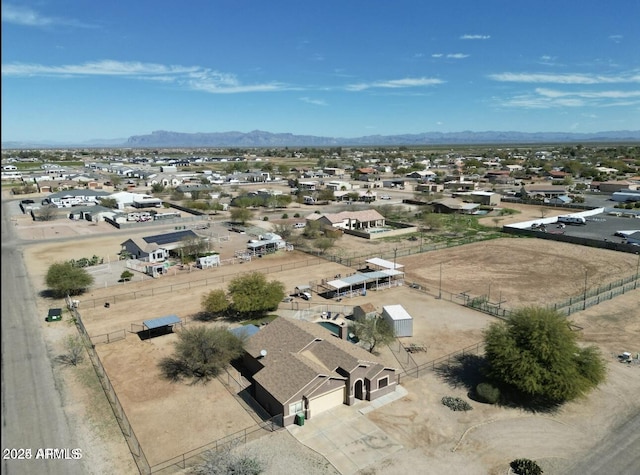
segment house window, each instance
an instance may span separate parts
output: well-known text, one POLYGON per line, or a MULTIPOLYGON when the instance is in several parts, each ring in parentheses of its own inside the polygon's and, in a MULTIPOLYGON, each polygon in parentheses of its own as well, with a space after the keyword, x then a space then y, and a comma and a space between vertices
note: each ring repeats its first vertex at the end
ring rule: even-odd
POLYGON ((388 381, 389 381, 388 377, 386 377, 383 379, 378 380, 378 389, 380 389, 385 387, 388 385, 388 381))
POLYGON ((289 414, 295 414, 299 413, 303 411, 303 403, 302 401, 298 401, 298 402, 291 404, 290 403, 289 414))

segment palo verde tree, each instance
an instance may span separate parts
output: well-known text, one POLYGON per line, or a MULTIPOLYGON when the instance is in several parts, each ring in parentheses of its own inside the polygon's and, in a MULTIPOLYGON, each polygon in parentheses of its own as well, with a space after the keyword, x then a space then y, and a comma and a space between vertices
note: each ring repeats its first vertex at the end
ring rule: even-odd
POLYGON ((277 281, 267 281, 265 275, 259 272, 253 272, 253 273, 236 277, 229 283, 228 292, 231 297, 233 310, 245 314, 252 316, 259 316, 264 315, 267 311, 276 310, 280 301, 285 297, 284 283, 277 281))
POLYGON ((570 329, 565 317, 556 311, 540 307, 526 307, 516 311, 504 322, 491 324, 484 334, 487 366, 485 370, 487 376, 493 381, 515 389, 535 402, 557 404, 572 400, 585 394, 603 381, 606 375, 605 363, 596 346, 580 347, 577 343, 577 334, 570 329))
POLYGON ((216 289, 209 292, 203 296, 201 301, 204 313, 208 316, 215 318, 226 313, 230 306, 230 303, 224 290, 220 289, 216 289))
POLYGON ((178 333, 178 340, 175 344, 175 350, 172 356, 163 358, 159 363, 160 369, 165 378, 175 382, 189 379, 192 383, 201 382, 206 382, 220 373, 233 360, 242 355, 243 349, 243 340, 230 332, 227 327, 218 327, 196 326, 185 329, 178 333))
POLYGON ((368 345, 370 353, 373 353, 375 348, 379 345, 383 345, 391 343, 395 337, 393 328, 383 317, 374 316, 372 317, 359 317, 356 321, 349 325, 349 331, 355 334, 358 339, 368 345))
POLYGON ((45 282, 47 286, 51 291, 55 297, 62 298, 68 295, 79 295, 94 283, 94 277, 87 272, 84 268, 78 267, 74 267, 71 262, 63 262, 61 263, 55 263, 50 266, 45 277, 45 282))

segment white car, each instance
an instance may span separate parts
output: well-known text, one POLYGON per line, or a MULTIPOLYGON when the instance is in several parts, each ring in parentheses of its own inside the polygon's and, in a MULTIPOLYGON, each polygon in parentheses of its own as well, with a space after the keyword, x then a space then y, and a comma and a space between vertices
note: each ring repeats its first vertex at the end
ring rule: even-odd
POLYGON ((380 199, 385 200, 389 200, 392 198, 388 195, 382 195, 380 198, 380 199))

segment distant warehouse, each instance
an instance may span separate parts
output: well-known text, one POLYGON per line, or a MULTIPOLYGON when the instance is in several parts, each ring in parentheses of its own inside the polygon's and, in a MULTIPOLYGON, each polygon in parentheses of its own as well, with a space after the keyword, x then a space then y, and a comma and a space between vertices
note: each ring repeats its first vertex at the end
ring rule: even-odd
POLYGON ((612 193, 611 200, 618 202, 635 202, 640 201, 640 190, 636 189, 625 189, 612 193))

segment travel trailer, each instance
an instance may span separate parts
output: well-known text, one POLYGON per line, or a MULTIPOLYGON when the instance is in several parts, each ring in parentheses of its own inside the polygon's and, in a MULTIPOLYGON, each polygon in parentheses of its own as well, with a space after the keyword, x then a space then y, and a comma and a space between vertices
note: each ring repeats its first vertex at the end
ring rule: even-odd
POLYGON ((584 217, 580 216, 559 216, 557 220, 558 223, 573 224, 582 225, 586 225, 586 220, 584 217))

